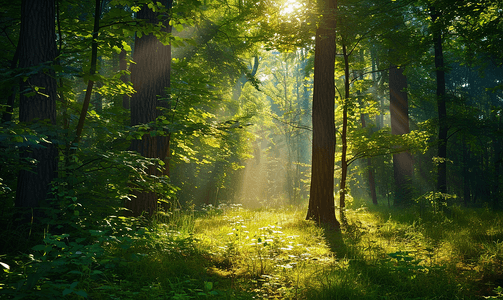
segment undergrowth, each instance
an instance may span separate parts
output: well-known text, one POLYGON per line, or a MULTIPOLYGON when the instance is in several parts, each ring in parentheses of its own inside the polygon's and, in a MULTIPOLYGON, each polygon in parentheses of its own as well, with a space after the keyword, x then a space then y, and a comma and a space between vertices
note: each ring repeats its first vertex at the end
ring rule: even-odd
POLYGON ((152 221, 119 217, 108 217, 99 224, 76 232, 53 234, 46 233, 39 243, 24 252, 5 253, 0 256, 2 272, 0 284, 0 298, 5 299, 289 299, 482 299, 503 299, 503 214, 485 210, 467 210, 452 206, 448 214, 437 214, 418 218, 414 210, 396 210, 383 207, 375 207, 346 210, 339 218, 343 224, 341 233, 332 232, 305 220, 305 207, 288 207, 250 210, 234 205, 217 207, 207 206, 195 211, 175 211, 159 216, 152 221))

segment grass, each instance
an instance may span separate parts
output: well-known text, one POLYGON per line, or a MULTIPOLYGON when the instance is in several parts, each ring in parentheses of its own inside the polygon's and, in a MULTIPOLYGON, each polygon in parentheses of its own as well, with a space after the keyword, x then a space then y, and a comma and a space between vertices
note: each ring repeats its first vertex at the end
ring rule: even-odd
POLYGON ((44 244, 33 247, 31 256, 9 255, 0 256, 0 260, 9 266, 0 281, 0 297, 24 299, 64 298, 69 299, 330 299, 483 299, 503 299, 503 267, 503 215, 486 209, 470 210, 453 207, 448 216, 437 213, 418 218, 415 210, 395 210, 384 207, 375 207, 346 210, 344 214, 337 216, 343 225, 341 233, 334 233, 305 220, 305 207, 287 207, 251 210, 236 206, 224 206, 216 208, 210 206, 199 212, 174 212, 148 224, 109 221, 109 227, 99 231, 91 231, 91 238, 73 240, 67 236, 46 236, 44 244))
POLYGON ((307 288, 305 284, 306 280, 321 271, 323 267, 331 264, 334 260, 334 255, 327 244, 323 237, 323 229, 317 227, 311 222, 303 220, 303 212, 294 208, 282 209, 257 210, 253 211, 239 208, 227 209, 223 214, 198 219, 196 223, 195 236, 200 247, 207 249, 211 260, 216 263, 211 272, 231 279, 230 288, 238 287, 255 293, 261 297, 301 297, 307 288))
POLYGON ((200 246, 205 248, 210 254, 210 260, 216 263, 211 272, 233 280, 229 288, 238 287, 256 292, 259 297, 268 298, 274 297, 293 299, 478 299, 482 296, 496 297, 494 290, 503 284, 502 268, 503 240, 502 214, 484 210, 465 210, 454 207, 449 218, 441 214, 430 216, 427 221, 417 218, 414 210, 404 211, 391 210, 383 207, 348 210, 339 219, 344 219, 342 234, 338 235, 323 230, 312 223, 304 220, 305 208, 288 207, 280 209, 258 210, 228 209, 219 214, 209 215, 196 221, 195 236, 200 246))

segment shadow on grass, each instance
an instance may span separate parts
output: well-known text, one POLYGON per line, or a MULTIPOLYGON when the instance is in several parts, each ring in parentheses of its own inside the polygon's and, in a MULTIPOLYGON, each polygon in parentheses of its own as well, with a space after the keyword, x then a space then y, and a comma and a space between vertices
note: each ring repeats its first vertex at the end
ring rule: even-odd
POLYGON ((339 259, 332 265, 317 276, 317 283, 305 293, 308 299, 392 299, 475 299, 470 284, 459 279, 455 270, 442 266, 435 266, 419 265, 419 261, 415 260, 412 254, 405 252, 398 252, 383 256, 368 256, 364 245, 360 244, 361 234, 371 234, 361 227, 358 217, 351 213, 347 217, 343 211, 337 217, 341 224, 341 230, 334 231, 323 227, 326 242, 330 249, 339 259))
POLYGON ((340 258, 344 257, 347 253, 347 248, 344 242, 343 235, 341 228, 347 225, 347 219, 345 223, 340 219, 341 227, 337 229, 331 228, 333 227, 323 226, 323 233, 326 239, 327 244, 329 248, 336 256, 340 258))

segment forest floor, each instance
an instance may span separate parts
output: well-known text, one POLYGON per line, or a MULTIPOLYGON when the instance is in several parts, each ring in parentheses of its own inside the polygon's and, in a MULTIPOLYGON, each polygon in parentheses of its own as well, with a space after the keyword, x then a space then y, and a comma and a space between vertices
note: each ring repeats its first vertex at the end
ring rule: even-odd
POLYGON ((0 279, 0 298, 15 299, 278 299, 503 299, 503 223, 503 214, 484 209, 470 209, 452 208, 448 214, 440 213, 418 214, 417 210, 396 210, 381 206, 346 210, 344 215, 338 217, 342 224, 342 231, 338 233, 316 226, 313 222, 304 220, 306 208, 295 206, 249 210, 237 205, 217 207, 207 206, 198 211, 171 213, 153 223, 130 222, 121 216, 105 220, 106 225, 99 230, 89 229, 87 238, 76 238, 66 234, 44 236, 43 244, 32 246, 30 253, 0 255, 0 260, 5 271, 0 279))
POLYGON ((484 296, 503 298, 497 291, 498 286, 503 286, 503 216, 484 210, 477 211, 454 208, 447 219, 444 214, 428 215, 426 221, 419 218, 413 211, 405 212, 383 208, 346 210, 343 216, 339 215, 342 225, 342 232, 337 234, 316 226, 311 222, 304 220, 306 210, 295 207, 276 209, 250 210, 235 207, 228 209, 211 211, 207 216, 196 221, 194 236, 199 246, 207 252, 212 265, 208 270, 213 276, 229 279, 219 288, 254 292, 258 298, 319 299, 474 299, 484 296))

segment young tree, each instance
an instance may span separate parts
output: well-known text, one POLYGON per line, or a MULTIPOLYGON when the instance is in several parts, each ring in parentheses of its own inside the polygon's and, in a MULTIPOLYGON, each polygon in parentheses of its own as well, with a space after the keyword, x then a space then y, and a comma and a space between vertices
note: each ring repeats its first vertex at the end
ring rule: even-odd
POLYGON ((342 101, 342 106, 343 114, 342 118, 341 141, 342 145, 341 162, 341 176, 339 194, 339 198, 340 208, 343 209, 345 208, 345 196, 347 192, 346 188, 348 167, 347 156, 348 143, 347 142, 348 120, 348 101, 350 101, 350 94, 349 61, 349 55, 345 41, 343 41, 342 50, 343 48, 344 68, 344 98, 342 101))
MULTIPOLYGON (((164 110, 169 108, 168 95, 165 89, 170 87, 171 54, 171 46, 162 44, 154 33, 144 35, 136 34, 133 58, 135 62, 131 67, 131 81, 136 92, 130 99, 131 119, 131 125, 147 124, 156 121, 157 117, 161 116, 164 110)), ((160 176, 169 174, 168 160, 169 154, 169 136, 156 134, 154 130, 148 134, 144 134, 141 139, 133 140, 131 150, 136 151, 145 157, 152 158, 157 158, 165 162, 165 166, 161 166, 162 172, 159 172, 154 166, 147 169, 150 175, 160 176)), ((152 191, 135 191, 132 199, 126 202, 126 207, 130 210, 132 215, 137 216, 145 212, 152 215, 157 209, 157 194, 152 191)), ((155 11, 145 4, 138 13, 137 17, 154 26, 162 21, 162 32, 167 33, 171 32, 168 18, 155 11)), ((169 3, 167 8, 171 9, 169 3)))
MULTIPOLYGON (((358 50, 367 35, 372 32, 375 25, 368 21, 373 20, 369 17, 365 24, 361 21, 363 15, 367 15, 362 5, 363 1, 348 1, 340 2, 339 13, 338 17, 341 22, 338 27, 338 31, 342 47, 341 60, 343 84, 343 94, 340 94, 340 105, 342 112, 342 123, 340 128, 341 140, 341 177, 339 187, 339 205, 342 211, 346 205, 346 196, 348 193, 348 170, 350 162, 349 153, 349 141, 348 137, 351 125, 351 119, 354 112, 355 98, 351 96, 351 90, 359 80, 363 80, 364 76, 357 71, 364 67, 364 56, 362 51, 358 50), (361 65, 355 68, 355 63, 361 65), (362 9, 354 9, 357 7, 362 7, 362 9), (353 78, 350 76, 353 72, 353 78)), ((357 96, 360 92, 356 91, 357 96)))
MULTIPOLYGON (((101 0, 96 0, 95 5, 94 22, 91 47, 91 64, 90 68, 89 75, 93 76, 96 72, 97 67, 98 51, 98 44, 97 40, 99 32, 99 25, 101 16, 101 0)), ((80 115, 78 124, 76 130, 76 136, 73 143, 78 143, 80 140, 84 126, 84 124, 91 99, 91 95, 93 90, 94 80, 90 79, 88 81, 84 100, 80 115)))
MULTIPOLYGON (((30 70, 21 84, 21 88, 19 112, 19 121, 27 123, 42 122, 48 122, 52 125, 56 125, 56 101, 57 85, 54 71, 52 66, 56 56, 55 13, 55 0, 45 0, 35 1, 23 0, 21 7, 21 24, 19 44, 19 67, 30 70)), ((45 200, 50 189, 50 183, 57 175, 57 149, 55 145, 49 142, 43 142, 36 145, 22 149, 21 156, 27 160, 33 161, 34 165, 29 169, 20 171, 18 178, 15 205, 20 208, 36 208, 45 200)))
POLYGON ((336 46, 335 41, 335 32, 336 22, 335 13, 337 6, 337 0, 319 0, 318 5, 318 12, 322 14, 320 24, 316 30, 315 43, 314 76, 314 83, 312 117, 313 129, 312 156, 312 169, 309 205, 306 219, 314 220, 319 224, 325 224, 337 229, 341 227, 335 216, 335 207, 333 191, 334 185, 334 160, 336 140, 334 118, 335 92, 334 75, 336 46))

